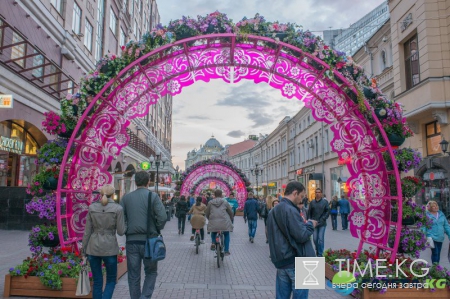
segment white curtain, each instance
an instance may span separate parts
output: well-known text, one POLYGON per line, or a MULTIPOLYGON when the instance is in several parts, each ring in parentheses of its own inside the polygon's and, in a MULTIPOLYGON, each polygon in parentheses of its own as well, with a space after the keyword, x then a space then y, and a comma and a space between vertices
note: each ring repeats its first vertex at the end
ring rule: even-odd
POLYGON ((130 188, 129 192, 132 192, 136 190, 137 189, 135 181, 135 175, 133 174, 132 178, 131 176, 130 188))

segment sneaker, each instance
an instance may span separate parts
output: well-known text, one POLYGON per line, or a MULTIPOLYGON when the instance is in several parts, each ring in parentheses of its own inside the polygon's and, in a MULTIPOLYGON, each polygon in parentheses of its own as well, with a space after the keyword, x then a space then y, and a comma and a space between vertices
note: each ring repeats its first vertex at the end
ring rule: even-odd
POLYGON ((210 250, 211 249, 213 252, 216 248, 216 245, 215 244, 211 244, 210 250))
POLYGON ((181 234, 181 230, 179 230, 178 232, 179 236, 181 234))
POLYGON ((231 252, 228 251, 224 252, 225 257, 226 256, 229 256, 231 254, 229 253, 231 252))
POLYGON ((249 236, 249 242, 253 241, 252 240, 251 236, 250 238, 249 236))
POLYGON ((194 241, 194 236, 193 234, 190 238, 190 241, 194 241))
POLYGON ((253 243, 254 243, 254 238, 251 238, 250 242, 253 243))
POLYGON ((204 240, 201 240, 200 243, 203 244, 205 243, 204 240))

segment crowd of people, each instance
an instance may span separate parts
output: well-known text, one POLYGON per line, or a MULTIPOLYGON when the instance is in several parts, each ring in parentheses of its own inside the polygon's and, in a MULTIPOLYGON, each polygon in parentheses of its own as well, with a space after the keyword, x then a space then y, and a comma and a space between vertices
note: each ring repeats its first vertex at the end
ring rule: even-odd
MULTIPOLYGON (((117 272, 117 256, 119 249, 116 235, 126 235, 126 244, 129 291, 131 299, 151 298, 155 287, 158 266, 158 262, 145 257, 145 245, 148 238, 157 237, 167 221, 173 217, 167 208, 175 210, 175 216, 178 220, 178 235, 184 235, 187 220, 191 226, 191 236, 189 240, 194 241, 195 230, 200 230, 201 243, 205 243, 205 225, 211 237, 211 250, 215 250, 216 232, 222 232, 224 236, 224 255, 230 255, 231 233, 234 228, 234 218, 239 205, 234 193, 230 193, 228 197, 223 196, 222 190, 214 190, 213 194, 206 192, 197 195, 193 193, 177 197, 160 199, 157 194, 148 190, 149 182, 149 174, 143 170, 135 174, 137 189, 125 195, 118 205, 112 198, 115 191, 112 185, 104 185, 100 191, 102 197, 100 201, 91 204, 86 219, 86 225, 83 241, 82 253, 90 263, 93 277, 93 298, 112 298, 116 282, 117 272), (102 262, 106 269, 106 283, 103 283, 102 262), (141 270, 143 264, 145 277, 141 287, 141 270)), ((243 208, 243 219, 248 225, 249 242, 254 243, 259 218, 264 219, 266 242, 269 246, 270 258, 277 269, 276 278, 276 298, 308 298, 308 289, 295 289, 295 257, 319 257, 323 256, 325 233, 328 219, 331 214, 332 231, 338 229, 337 217, 340 213, 342 230, 348 230, 349 201, 343 196, 339 199, 335 195, 329 203, 319 187, 315 191, 315 199, 307 201, 305 188, 301 183, 293 181, 287 184, 283 196, 260 198, 249 192, 243 208)), ((432 263, 438 263, 445 233, 450 237, 450 226, 435 202, 429 202, 427 215, 433 220, 432 228, 426 231, 426 236, 434 241, 432 252, 432 263)))

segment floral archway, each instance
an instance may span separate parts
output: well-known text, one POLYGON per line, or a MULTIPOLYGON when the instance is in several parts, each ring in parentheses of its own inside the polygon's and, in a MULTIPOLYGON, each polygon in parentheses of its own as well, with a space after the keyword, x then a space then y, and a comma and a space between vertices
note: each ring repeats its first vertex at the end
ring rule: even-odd
MULTIPOLYGON (((387 244, 390 227, 391 202, 402 202, 401 182, 394 147, 413 134, 406 125, 399 105, 388 100, 378 89, 375 81, 369 82, 362 69, 343 53, 331 49, 308 31, 299 30, 295 24, 281 24, 277 22, 268 22, 260 15, 234 23, 223 14, 217 12, 197 19, 184 18, 171 22, 168 27, 159 26, 151 32, 144 35, 141 41, 128 43, 123 49, 122 57, 110 55, 98 62, 96 69, 83 79, 80 92, 61 101, 62 112, 61 122, 48 128, 54 133, 70 133, 70 138, 60 166, 54 173, 59 173, 56 205, 59 234, 63 245, 70 244, 80 239, 83 233, 88 205, 99 196, 91 193, 104 184, 112 181, 112 176, 106 169, 128 143, 129 139, 126 130, 132 119, 147 115, 150 106, 166 94, 177 95, 186 87, 200 80, 207 82, 213 79, 221 79, 230 84, 244 79, 259 83, 264 82, 279 90, 285 98, 302 100, 311 110, 315 119, 329 124, 334 135, 330 145, 339 157, 346 161, 350 176, 347 182, 353 210, 350 216, 351 221, 350 230, 353 236, 360 239, 358 255, 364 243, 393 252, 392 260, 397 252, 401 223, 394 223, 395 243, 390 248, 387 244), (73 156, 69 149, 75 147, 73 156), (67 235, 62 232, 67 228, 67 235)), ((403 205, 398 205, 397 213, 401 218, 403 205)))
POLYGON ((244 206, 247 195, 247 190, 251 184, 243 172, 230 162, 218 159, 210 159, 195 163, 186 169, 182 174, 178 183, 179 189, 181 195, 189 195, 192 191, 197 195, 205 184, 205 180, 214 181, 224 187, 223 190, 227 191, 228 195, 233 188, 236 194, 236 198, 239 204, 240 210, 244 206))

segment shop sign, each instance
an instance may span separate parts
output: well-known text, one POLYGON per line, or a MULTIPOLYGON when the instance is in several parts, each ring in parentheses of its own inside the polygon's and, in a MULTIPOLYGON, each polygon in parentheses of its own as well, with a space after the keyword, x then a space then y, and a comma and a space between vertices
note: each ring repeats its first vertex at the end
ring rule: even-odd
POLYGON ((0 108, 13 108, 13 96, 11 95, 4 95, 0 94, 0 108))
POLYGON ((352 163, 352 159, 353 158, 349 157, 344 159, 343 158, 339 158, 338 163, 338 165, 344 165, 352 163))
POLYGON ((22 154, 23 152, 23 147, 24 143, 20 140, 18 140, 2 136, 0 136, 0 150, 6 151, 18 154, 22 154))
POLYGON ((435 172, 426 172, 423 176, 423 180, 429 181, 436 180, 445 179, 445 173, 441 171, 437 171, 435 172))
POLYGON ((303 173, 306 173, 304 174, 308 173, 315 172, 315 166, 308 166, 310 167, 306 167, 303 169, 303 173))
POLYGON ((268 185, 269 188, 277 188, 277 182, 270 182, 268 185))
POLYGON ((150 168, 150 163, 145 161, 140 163, 140 168, 143 170, 149 170, 150 168))
POLYGON ((298 169, 296 172, 297 175, 302 175, 303 173, 303 169, 298 169))

